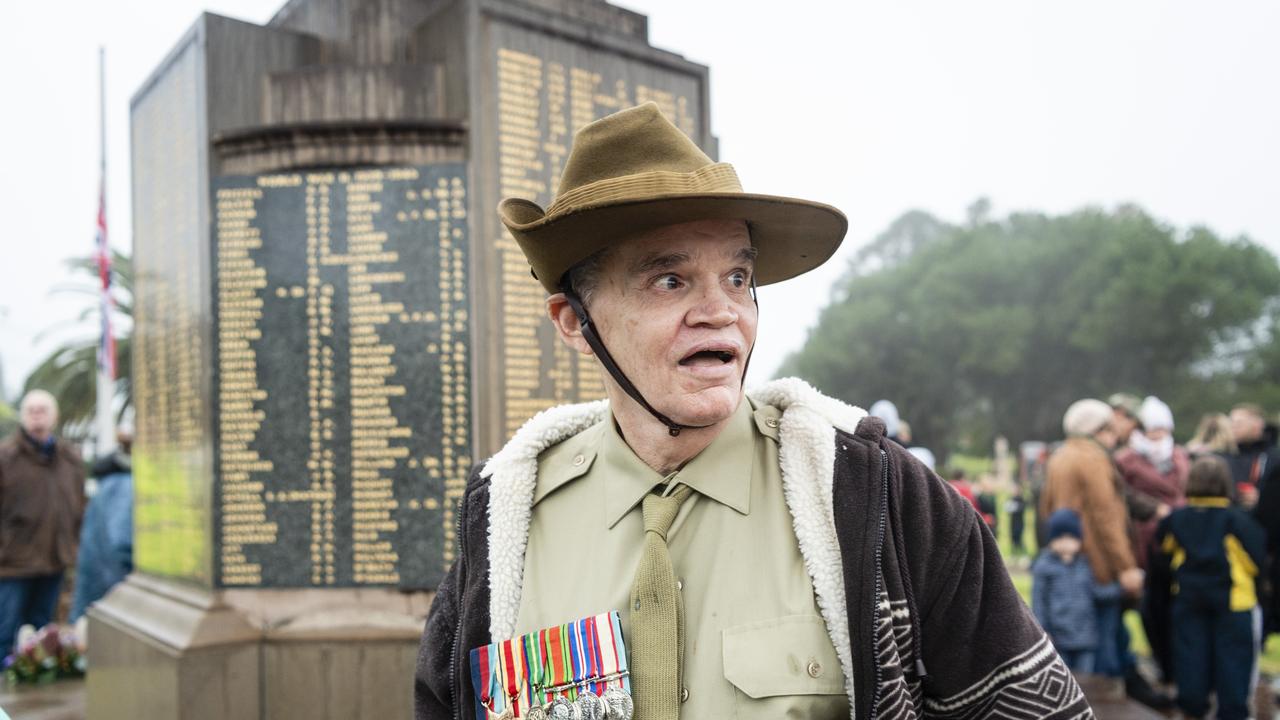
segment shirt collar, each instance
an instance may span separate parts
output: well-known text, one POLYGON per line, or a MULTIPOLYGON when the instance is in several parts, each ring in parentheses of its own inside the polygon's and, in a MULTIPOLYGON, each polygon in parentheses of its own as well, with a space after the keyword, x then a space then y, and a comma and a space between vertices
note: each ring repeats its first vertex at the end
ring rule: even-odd
POLYGON ((712 443, 677 472, 665 477, 643 463, 626 443, 612 418, 605 422, 600 443, 599 459, 605 482, 605 516, 608 528, 612 528, 656 486, 672 480, 688 485, 695 491, 735 510, 744 515, 749 514, 751 482, 755 455, 754 444, 758 430, 751 401, 744 398, 728 423, 712 443))

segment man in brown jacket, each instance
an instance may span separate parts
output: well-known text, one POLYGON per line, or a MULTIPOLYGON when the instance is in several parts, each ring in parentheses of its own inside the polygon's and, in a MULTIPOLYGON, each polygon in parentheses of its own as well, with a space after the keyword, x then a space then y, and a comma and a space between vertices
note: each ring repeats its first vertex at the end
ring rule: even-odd
POLYGON ((26 623, 40 628, 51 620, 55 610, 64 570, 75 562, 81 519, 85 504, 83 463, 74 449, 54 436, 57 419, 57 405, 53 396, 43 390, 33 390, 24 397, 20 406, 20 430, 0 443, 0 642, 5 652, 12 648, 18 628, 26 623))

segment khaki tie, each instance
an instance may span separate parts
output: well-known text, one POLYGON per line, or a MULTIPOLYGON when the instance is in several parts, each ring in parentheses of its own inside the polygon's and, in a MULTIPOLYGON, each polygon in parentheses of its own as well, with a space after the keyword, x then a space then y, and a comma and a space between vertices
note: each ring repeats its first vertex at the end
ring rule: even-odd
POLYGON ((651 493, 644 498, 642 507, 645 532, 644 547, 631 592, 631 680, 635 709, 634 720, 675 720, 679 717, 681 668, 684 646, 683 602, 678 591, 666 540, 666 536, 681 506, 693 492, 689 486, 681 485, 667 497, 651 493))

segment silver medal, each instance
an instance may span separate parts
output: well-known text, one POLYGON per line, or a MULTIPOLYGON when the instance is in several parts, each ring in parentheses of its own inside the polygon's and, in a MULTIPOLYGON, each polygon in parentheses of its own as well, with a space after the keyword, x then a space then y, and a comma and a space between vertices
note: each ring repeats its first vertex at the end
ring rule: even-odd
POLYGON ((607 706, 602 698, 594 693, 589 691, 584 691, 579 696, 575 704, 581 709, 581 720, 604 720, 607 712, 607 706))
POLYGON ((548 715, 551 720, 582 720, 581 712, 579 708, 565 697, 561 696, 554 699, 550 705, 548 711, 548 715))
POLYGON ((528 711, 523 717, 527 720, 547 720, 548 716, 547 712, 541 706, 535 705, 530 707, 528 711))
POLYGON ((631 720, 634 710, 632 696, 620 688, 607 689, 603 697, 607 709, 606 716, 607 720, 631 720))

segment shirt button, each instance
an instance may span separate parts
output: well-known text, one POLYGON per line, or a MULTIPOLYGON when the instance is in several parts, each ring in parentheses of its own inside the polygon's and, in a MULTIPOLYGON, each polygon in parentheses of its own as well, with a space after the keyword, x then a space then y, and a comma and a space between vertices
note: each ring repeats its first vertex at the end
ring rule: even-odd
POLYGON ((808 664, 807 669, 809 676, 815 679, 820 677, 822 673, 822 665, 815 660, 811 660, 808 664))
POLYGON ((683 703, 688 701, 689 697, 689 691, 687 687, 682 687, 680 694, 680 701, 683 703))
POLYGON ((676 583, 676 587, 677 591, 682 591, 683 587, 683 583, 681 579, 677 579, 676 583))
POLYGON ((780 425, 778 419, 774 418, 768 418, 765 422, 766 425, 771 428, 776 428, 780 425))
POLYGON ((585 461, 585 457, 580 454, 573 458, 572 464, 575 466, 581 466, 585 461))

